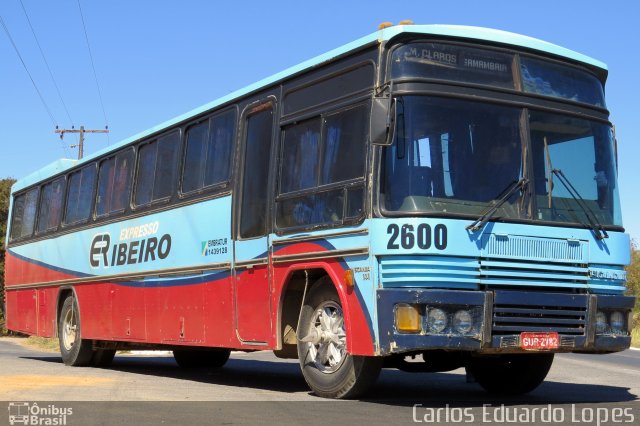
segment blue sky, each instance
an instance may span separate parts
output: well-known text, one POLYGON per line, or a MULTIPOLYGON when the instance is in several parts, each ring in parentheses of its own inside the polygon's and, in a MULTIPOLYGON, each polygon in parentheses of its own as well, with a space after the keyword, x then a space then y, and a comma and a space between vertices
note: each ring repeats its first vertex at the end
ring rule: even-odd
MULTIPOLYGON (((379 22, 409 19, 421 24, 453 24, 483 26, 515 32, 545 40, 583 53, 605 62, 610 71, 606 92, 612 120, 616 126, 619 145, 619 173, 624 224, 633 238, 640 240, 640 204, 638 186, 640 182, 640 145, 633 129, 639 122, 640 85, 637 81, 640 67, 637 43, 640 39, 640 3, 635 1, 439 1, 352 1, 294 2, 282 1, 260 2, 182 1, 80 0, 83 12, 107 119, 101 108, 76 0, 22 0, 75 127, 102 128, 108 123, 110 135, 88 135, 84 152, 93 152, 300 62, 375 31, 379 22)), ((61 157, 75 158, 75 151, 64 146, 76 141, 72 135, 66 135, 63 143, 54 132, 54 126, 6 35, 0 29, 0 143, 2 147, 0 177, 21 177, 61 157)), ((19 0, 0 1, 0 13, 58 126, 72 126, 33 37, 19 0)))

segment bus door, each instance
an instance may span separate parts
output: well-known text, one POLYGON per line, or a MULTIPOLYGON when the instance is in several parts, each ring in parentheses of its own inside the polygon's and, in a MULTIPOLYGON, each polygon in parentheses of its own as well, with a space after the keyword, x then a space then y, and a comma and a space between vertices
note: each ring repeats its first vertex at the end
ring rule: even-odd
POLYGON ((237 237, 234 243, 234 282, 236 331, 239 339, 246 344, 267 345, 271 334, 270 277, 268 250, 268 186, 273 137, 274 106, 273 102, 263 102, 247 110, 243 117, 244 134, 242 139, 243 153, 239 169, 241 173, 236 199, 237 237))

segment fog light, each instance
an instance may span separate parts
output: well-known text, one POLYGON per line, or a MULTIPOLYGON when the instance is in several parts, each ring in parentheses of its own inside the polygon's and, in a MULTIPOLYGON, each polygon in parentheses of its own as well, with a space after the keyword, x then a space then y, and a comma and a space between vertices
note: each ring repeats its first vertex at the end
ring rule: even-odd
POLYGON ((442 333, 446 329, 448 321, 446 313, 442 309, 436 308, 429 309, 427 319, 427 323, 428 331, 435 334, 442 333))
POLYGON ((601 311, 598 311, 596 315, 596 330, 597 334, 604 334, 607 330, 608 329, 607 318, 605 314, 601 311))
POLYGON ((460 334, 468 334, 472 330, 473 326, 473 320, 472 316, 469 311, 465 310, 460 310, 455 313, 453 320, 453 326, 455 331, 460 334))
POLYGON ((396 305, 395 315, 396 317, 396 329, 401 332, 408 332, 413 333, 421 331, 420 318, 420 313, 418 309, 415 305, 401 304, 396 305))
POLYGON ((620 332, 624 330, 625 321, 624 320, 624 316, 622 312, 616 311, 612 313, 611 312, 610 321, 611 329, 616 332, 620 332))

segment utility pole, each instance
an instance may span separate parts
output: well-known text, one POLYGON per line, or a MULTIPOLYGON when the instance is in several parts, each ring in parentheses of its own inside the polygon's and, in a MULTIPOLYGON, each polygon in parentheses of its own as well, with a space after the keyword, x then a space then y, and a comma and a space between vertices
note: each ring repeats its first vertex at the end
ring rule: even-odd
POLYGON ((65 133, 79 133, 79 143, 76 145, 71 145, 72 148, 78 147, 78 159, 83 159, 84 139, 84 133, 109 133, 108 128, 102 129, 85 129, 84 126, 80 126, 80 129, 56 129, 54 133, 60 133, 60 139, 63 139, 65 133))

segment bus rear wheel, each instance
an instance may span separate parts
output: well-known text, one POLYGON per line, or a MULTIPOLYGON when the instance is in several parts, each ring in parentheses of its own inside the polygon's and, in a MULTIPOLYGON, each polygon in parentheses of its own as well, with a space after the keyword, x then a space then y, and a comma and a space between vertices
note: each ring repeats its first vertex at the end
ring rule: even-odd
POLYGON ((72 366, 86 366, 90 364, 93 354, 91 340, 82 339, 81 326, 78 306, 74 297, 70 295, 64 301, 61 311, 58 326, 58 334, 60 350, 64 364, 72 366))
POLYGON ((321 397, 343 399, 354 398, 364 393, 375 383, 382 366, 382 358, 350 355, 346 349, 346 336, 343 311, 339 298, 330 280, 326 276, 309 292, 301 313, 298 331, 298 355, 302 372, 306 382, 315 394, 321 397))
POLYGON ((465 369, 476 381, 479 385, 487 391, 494 394, 515 395, 524 394, 534 390, 544 381, 551 367, 554 357, 554 353, 539 353, 535 354, 514 354, 473 358, 465 369))
POLYGON ((230 355, 230 349, 214 348, 216 349, 178 349, 173 351, 174 359, 181 368, 195 369, 193 368, 220 368, 226 363, 230 355))

